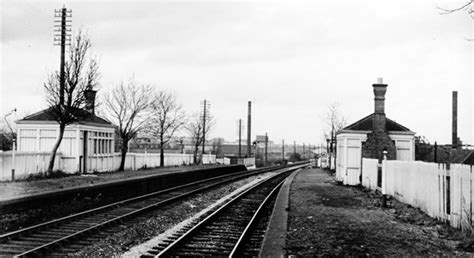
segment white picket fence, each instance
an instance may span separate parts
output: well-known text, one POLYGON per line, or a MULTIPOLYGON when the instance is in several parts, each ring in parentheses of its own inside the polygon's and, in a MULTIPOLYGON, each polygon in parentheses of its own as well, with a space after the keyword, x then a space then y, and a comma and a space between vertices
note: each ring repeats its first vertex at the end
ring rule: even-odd
POLYGON ((450 225, 470 233, 472 229, 473 210, 472 207, 474 197, 473 186, 473 166, 457 164, 451 164, 449 167, 444 164, 429 163, 417 161, 397 161, 395 160, 383 161, 381 165, 382 173, 381 187, 377 187, 378 167, 379 166, 377 160, 363 159, 362 185, 371 189, 380 189, 382 193, 390 195, 400 201, 419 208, 430 216, 443 221, 449 221, 450 225))
POLYGON ((217 158, 216 161, 217 163, 226 165, 230 165, 231 162, 229 158, 223 157, 225 158, 217 158))
MULTIPOLYGON (((4 152, 0 150, 0 181, 8 181, 12 179, 12 168, 15 168, 15 179, 28 177, 30 175, 45 172, 48 166, 50 156, 50 152, 15 152, 15 166, 12 166, 12 152, 8 151, 4 152)), ((87 165, 88 172, 96 171, 98 172, 113 171, 119 168, 121 157, 121 153, 115 153, 113 154, 96 155, 88 158, 87 165)), ((146 167, 158 167, 160 163, 160 153, 127 153, 125 163, 125 170, 135 170, 146 167)), ((61 153, 57 153, 54 169, 70 173, 74 173, 80 171, 79 162, 76 157, 64 157, 61 153)), ((164 166, 176 166, 193 164, 193 154, 186 154, 164 153, 164 166)), ((216 159, 215 155, 203 155, 203 164, 216 164, 216 159)))
POLYGON ((372 190, 376 190, 377 188, 377 182, 378 164, 378 160, 374 159, 369 159, 363 158, 362 161, 362 185, 372 190))

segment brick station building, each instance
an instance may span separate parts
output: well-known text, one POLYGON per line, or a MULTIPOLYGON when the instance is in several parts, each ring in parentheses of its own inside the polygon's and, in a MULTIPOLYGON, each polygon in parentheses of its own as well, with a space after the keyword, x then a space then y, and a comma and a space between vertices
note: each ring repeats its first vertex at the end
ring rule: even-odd
POLYGON ((371 114, 344 128, 336 133, 337 146, 336 169, 336 179, 348 185, 356 185, 361 183, 362 173, 362 158, 368 158, 382 160, 385 154, 388 160, 400 160, 411 161, 415 159, 415 143, 414 139, 415 133, 404 126, 386 117, 385 112, 385 96, 387 88, 387 84, 383 84, 382 78, 379 78, 377 83, 372 85, 374 94, 374 113, 371 114))

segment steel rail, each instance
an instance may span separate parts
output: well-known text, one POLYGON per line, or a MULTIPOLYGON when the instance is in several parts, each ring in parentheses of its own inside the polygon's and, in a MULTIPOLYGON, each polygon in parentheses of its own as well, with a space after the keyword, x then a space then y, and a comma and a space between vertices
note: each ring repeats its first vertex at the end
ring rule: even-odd
POLYGON ((265 206, 267 206, 271 199, 278 191, 281 187, 285 181, 286 180, 282 180, 268 195, 256 211, 239 238, 234 247, 229 255, 229 257, 237 257, 236 255, 241 249, 244 243, 244 240, 248 235, 251 231, 251 228, 254 227, 258 217, 261 215, 263 210, 264 210, 265 206))
POLYGON ((157 207, 157 206, 165 204, 210 188, 222 184, 242 178, 269 171, 279 169, 281 167, 274 167, 251 171, 247 171, 235 173, 202 180, 191 183, 162 190, 110 204, 57 219, 5 234, 0 236, 0 242, 5 242, 9 239, 33 232, 34 231, 49 227, 53 225, 63 224, 72 220, 85 217, 89 215, 96 215, 108 210, 115 208, 119 208, 127 204, 145 200, 149 198, 168 193, 178 190, 212 181, 217 181, 217 182, 161 201, 127 213, 73 233, 50 242, 36 247, 15 255, 15 257, 31 255, 83 234, 106 226, 157 207), (226 180, 218 181, 218 180, 224 179, 226 180))
MULTIPOLYGON (((194 226, 171 243, 165 248, 156 256, 161 257, 167 257, 172 256, 171 253, 177 249, 182 243, 195 235, 197 231, 206 226, 207 223, 213 220, 222 213, 226 209, 232 205, 236 203, 247 194, 256 189, 265 183, 285 173, 288 173, 299 169, 303 167, 307 166, 306 162, 305 164, 301 165, 300 164, 290 167, 278 174, 270 177, 262 181, 243 191, 234 197, 223 205, 207 216, 194 226)), ((281 182, 277 185, 281 186, 281 182)), ((272 192, 275 190, 273 188, 272 192)))
POLYGON ((133 202, 139 201, 148 198, 184 188, 208 182, 213 181, 227 177, 231 177, 241 175, 250 175, 254 173, 258 173, 265 172, 271 168, 266 168, 259 170, 251 171, 246 171, 230 174, 232 175, 224 175, 216 177, 206 179, 186 184, 173 187, 134 197, 109 204, 92 209, 70 215, 49 221, 42 223, 18 230, 6 233, 0 236, 0 243, 7 239, 29 231, 34 230, 54 224, 55 224, 86 215, 105 210, 109 208, 114 208, 126 204, 133 202))

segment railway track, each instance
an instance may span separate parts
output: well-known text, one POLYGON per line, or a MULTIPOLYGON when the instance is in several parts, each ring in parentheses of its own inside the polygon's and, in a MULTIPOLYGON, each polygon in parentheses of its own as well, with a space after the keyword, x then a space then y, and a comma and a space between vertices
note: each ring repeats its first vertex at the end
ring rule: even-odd
POLYGON ((281 186, 288 175, 304 165, 288 169, 257 184, 238 195, 224 205, 209 212, 203 219, 199 219, 178 232, 163 243, 148 251, 149 254, 143 256, 173 257, 190 256, 228 256, 232 257, 251 256, 258 256, 270 215, 272 211, 278 190, 281 186))
POLYGON ((117 224, 122 225, 127 221, 139 220, 141 215, 154 210, 164 205, 172 203, 178 200, 206 190, 247 177, 266 172, 283 168, 281 167, 273 167, 250 172, 246 171, 204 180, 147 194, 107 205, 43 223, 23 229, 0 235, 0 255, 20 257, 53 255, 65 255, 90 244, 107 234, 110 227, 117 224))

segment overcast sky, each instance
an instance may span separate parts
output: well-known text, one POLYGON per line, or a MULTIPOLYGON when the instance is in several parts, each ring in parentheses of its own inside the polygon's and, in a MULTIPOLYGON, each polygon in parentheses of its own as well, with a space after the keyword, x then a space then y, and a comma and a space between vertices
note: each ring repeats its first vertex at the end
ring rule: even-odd
POLYGON ((253 101, 252 135, 268 133, 270 139, 279 142, 284 139, 288 142, 319 144, 323 138, 324 119, 329 103, 338 102, 349 124, 373 112, 373 99, 372 84, 381 76, 388 85, 386 100, 386 115, 433 142, 451 143, 451 91, 459 90, 459 115, 458 134, 465 143, 473 143, 473 43, 465 39, 474 38, 471 18, 465 12, 441 16, 435 6, 450 8, 465 1, 461 0, 329 1, 107 1, 96 3, 88 1, 1 1, 1 117, 16 107, 18 119, 46 107, 43 86, 48 74, 59 68, 59 47, 53 45, 53 12, 64 4, 73 11, 73 32, 82 26, 92 40, 92 53, 99 57, 102 77, 98 95, 104 94, 113 86, 132 77, 138 81, 176 92, 186 111, 197 112, 203 99, 209 100, 217 123, 210 137, 223 137, 230 141, 237 138, 237 119, 242 118, 246 121, 248 99, 253 101))

